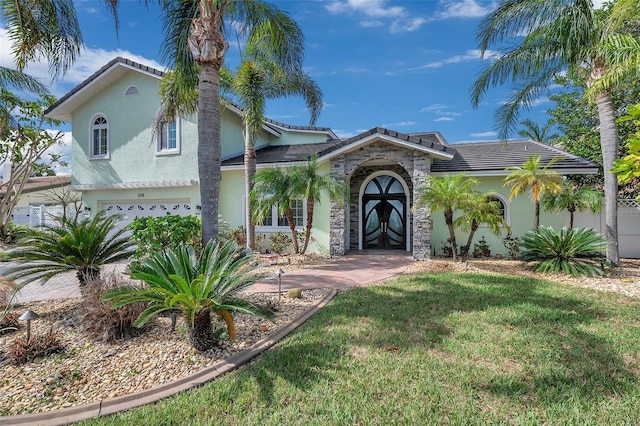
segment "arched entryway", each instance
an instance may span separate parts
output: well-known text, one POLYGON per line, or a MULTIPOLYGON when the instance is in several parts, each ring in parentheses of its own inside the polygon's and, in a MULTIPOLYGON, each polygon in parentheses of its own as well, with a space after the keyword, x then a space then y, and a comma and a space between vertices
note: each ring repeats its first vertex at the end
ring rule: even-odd
POLYGON ((406 184, 399 175, 388 171, 382 171, 370 175, 363 184, 360 196, 360 221, 361 249, 409 250, 408 237, 408 189, 406 184))

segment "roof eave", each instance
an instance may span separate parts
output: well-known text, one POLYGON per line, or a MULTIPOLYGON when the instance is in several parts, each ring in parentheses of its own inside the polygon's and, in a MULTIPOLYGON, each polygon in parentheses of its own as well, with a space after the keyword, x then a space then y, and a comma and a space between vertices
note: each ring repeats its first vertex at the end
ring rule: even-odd
MULTIPOLYGON (((501 176, 507 176, 512 172, 503 169, 501 170, 477 170, 473 171, 465 170, 437 171, 430 173, 434 176, 441 176, 459 173, 465 173, 466 176, 480 177, 501 176)), ((598 173, 599 167, 587 167, 583 168, 577 167, 569 167, 567 168, 558 168, 550 169, 561 175, 570 175, 593 174, 598 173)))

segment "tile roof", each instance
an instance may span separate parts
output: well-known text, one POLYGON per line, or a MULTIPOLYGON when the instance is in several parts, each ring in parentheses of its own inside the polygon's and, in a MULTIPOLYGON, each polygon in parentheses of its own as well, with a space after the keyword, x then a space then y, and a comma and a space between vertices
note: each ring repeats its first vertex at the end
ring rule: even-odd
POLYGON ((502 141, 454 144, 450 145, 456 152, 452 161, 434 159, 432 166, 432 172, 452 172, 501 171, 510 166, 520 166, 532 155, 536 154, 541 156, 544 164, 556 156, 562 158, 550 167, 550 169, 588 169, 599 168, 597 164, 553 147, 529 140, 510 140, 506 142, 502 141))
MULTIPOLYGON (((256 160, 258 164, 270 164, 284 162, 306 161, 312 154, 321 152, 330 145, 334 145, 335 141, 331 142, 327 142, 311 144, 285 145, 266 146, 257 150, 256 160)), ((240 154, 222 161, 222 166, 235 166, 244 164, 244 154, 240 154)))
MULTIPOLYGON (((32 177, 30 177, 24 185, 22 193, 29 193, 43 190, 47 190, 69 185, 71 182, 71 176, 62 175, 60 176, 32 177)), ((2 186, 0 189, 0 197, 3 197, 7 191, 7 186, 2 186)))

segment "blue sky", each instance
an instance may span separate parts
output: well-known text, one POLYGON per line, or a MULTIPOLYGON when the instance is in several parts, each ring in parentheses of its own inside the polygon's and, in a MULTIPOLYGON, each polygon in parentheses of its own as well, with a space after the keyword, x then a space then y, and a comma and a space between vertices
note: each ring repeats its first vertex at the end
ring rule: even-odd
MULTIPOLYGON (((496 140, 492 116, 505 97, 508 86, 489 91, 478 109, 473 109, 469 100, 469 89, 482 66, 475 37, 476 28, 481 19, 496 3, 484 0, 425 0, 403 1, 379 0, 318 0, 296 1, 273 1, 278 7, 290 13, 303 29, 306 41, 305 68, 323 90, 325 107, 316 125, 330 127, 342 138, 379 126, 405 133, 439 130, 448 142, 496 140)), ((122 56, 161 69, 166 69, 160 61, 160 48, 162 41, 161 18, 158 8, 145 9, 137 0, 120 0, 120 33, 116 36, 113 20, 101 0, 75 0, 86 46, 76 64, 63 79, 53 84, 52 92, 60 97, 116 56, 122 56)), ((290 124, 307 126, 309 118, 301 99, 293 99, 269 101, 266 112, 269 117, 290 124)), ((543 123, 547 120, 544 111, 554 105, 543 96, 530 111, 524 111, 522 117, 543 123)), ((8 41, 4 29, 0 28, 0 65, 11 66, 8 41)), ((238 47, 231 42, 225 63, 232 68, 238 64, 238 47)), ((49 81, 46 64, 32 64, 27 71, 49 81)))

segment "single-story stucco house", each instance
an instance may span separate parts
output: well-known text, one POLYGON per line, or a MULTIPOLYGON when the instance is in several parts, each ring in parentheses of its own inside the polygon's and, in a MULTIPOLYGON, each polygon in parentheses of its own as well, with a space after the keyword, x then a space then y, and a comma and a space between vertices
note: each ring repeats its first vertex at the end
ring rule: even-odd
MULTIPOLYGON (((315 152, 323 172, 345 179, 350 190, 350 199, 343 205, 322 198, 315 210, 313 224, 314 250, 340 256, 352 250, 396 249, 411 253, 417 259, 423 259, 434 253, 441 253, 441 246, 448 236, 442 213, 425 207, 415 208, 413 202, 418 187, 425 184, 431 176, 463 172, 480 179, 479 191, 496 191, 495 198, 501 202, 506 220, 516 237, 523 234, 533 226, 534 207, 526 194, 509 200, 509 189, 503 186, 506 166, 520 166, 532 154, 541 155, 545 161, 558 156, 562 159, 551 167, 562 175, 596 173, 598 165, 554 148, 530 141, 449 144, 439 132, 405 134, 382 128, 375 128, 348 139, 339 139, 330 128, 290 125, 267 119, 256 144, 258 168, 302 164, 315 152)), ((72 123, 72 188, 82 192, 83 203, 94 212, 100 210, 124 215, 126 224, 138 215, 195 214, 200 201, 197 165, 197 117, 187 116, 163 125, 161 131, 152 132, 153 123, 160 111, 158 88, 163 72, 126 59, 116 58, 56 102, 47 112, 47 116, 72 123)), ((243 225, 244 192, 243 137, 240 111, 231 105, 222 110, 222 171, 219 205, 220 216, 233 228, 243 225)), ((541 224, 560 228, 567 223, 567 215, 542 213, 541 224)), ((499 239, 480 228, 476 241, 484 235, 495 254, 507 252, 499 239)), ((257 232, 266 234, 287 229, 274 212, 270 225, 257 227, 257 232)), ((297 224, 303 227, 306 211, 301 201, 295 212, 297 224)))

